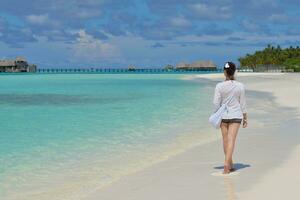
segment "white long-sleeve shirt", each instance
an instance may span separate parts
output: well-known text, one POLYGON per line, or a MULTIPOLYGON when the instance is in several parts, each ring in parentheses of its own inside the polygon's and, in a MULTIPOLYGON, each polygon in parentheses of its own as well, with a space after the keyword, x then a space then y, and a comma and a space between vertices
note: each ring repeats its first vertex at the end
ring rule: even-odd
POLYGON ((241 119, 243 118, 243 113, 247 112, 246 108, 245 89, 243 84, 237 81, 233 80, 229 80, 218 83, 217 85, 216 85, 214 98, 213 102, 215 106, 215 110, 219 109, 220 106, 224 103, 228 101, 229 101, 227 105, 227 110, 223 115, 222 119, 232 119, 236 118, 241 119))

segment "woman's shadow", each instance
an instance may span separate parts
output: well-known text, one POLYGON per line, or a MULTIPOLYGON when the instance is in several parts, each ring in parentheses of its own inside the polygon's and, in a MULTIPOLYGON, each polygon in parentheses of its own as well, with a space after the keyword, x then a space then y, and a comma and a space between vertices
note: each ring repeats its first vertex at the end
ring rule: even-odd
MULTIPOLYGON (((236 171, 249 167, 250 167, 252 166, 248 164, 238 163, 234 163, 233 166, 235 170, 236 171)), ((225 167, 223 165, 221 166, 214 167, 214 169, 222 169, 225 167)))

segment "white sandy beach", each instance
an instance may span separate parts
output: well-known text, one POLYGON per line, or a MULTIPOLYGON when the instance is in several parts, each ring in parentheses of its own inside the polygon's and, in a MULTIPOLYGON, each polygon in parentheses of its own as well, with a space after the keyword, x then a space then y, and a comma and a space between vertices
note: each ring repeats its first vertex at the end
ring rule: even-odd
MULTIPOLYGON (((239 73, 236 78, 245 84, 248 94, 249 127, 241 130, 238 138, 234 160, 236 164, 237 172, 228 176, 219 176, 222 170, 223 156, 221 141, 217 141, 195 147, 185 152, 131 175, 127 176, 107 187, 100 189, 85 199, 91 200, 153 200, 206 199, 215 200, 226 199, 231 200, 240 199, 244 200, 251 199, 299 199, 298 186, 300 182, 300 175, 298 171, 300 164, 300 142, 298 134, 300 114, 300 74, 256 73, 239 73)), ((193 75, 192 79, 208 79, 212 81, 223 81, 222 74, 193 75)))
MULTIPOLYGON (((285 158, 277 157, 274 153, 274 159, 282 159, 284 162, 277 167, 268 171, 266 174, 261 177, 258 183, 253 186, 251 190, 246 191, 239 194, 239 199, 247 200, 254 199, 296 199, 300 198, 299 186, 300 182, 299 165, 300 167, 300 144, 285 158)), ((263 82, 252 82, 247 84, 247 88, 252 90, 272 92, 279 104, 286 107, 292 107, 300 111, 300 91, 299 87, 300 81, 300 74, 292 74, 270 73, 239 73, 238 77, 256 76, 265 77, 267 81, 263 82)), ((219 79, 220 74, 213 77, 205 76, 208 78, 212 78, 219 79)), ((202 78, 202 75, 198 76, 202 78)))

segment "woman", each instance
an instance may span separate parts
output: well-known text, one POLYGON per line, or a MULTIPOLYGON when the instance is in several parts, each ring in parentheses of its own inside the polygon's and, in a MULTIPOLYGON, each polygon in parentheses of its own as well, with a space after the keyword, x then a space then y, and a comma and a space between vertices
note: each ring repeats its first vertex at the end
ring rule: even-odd
POLYGON ((243 128, 247 128, 247 116, 245 94, 245 90, 243 84, 235 80, 234 73, 235 75, 236 68, 235 64, 231 62, 227 62, 224 66, 224 73, 226 80, 216 85, 214 99, 214 103, 216 110, 223 104, 227 102, 227 108, 225 112, 222 117, 221 125, 220 126, 222 134, 223 140, 223 147, 225 156, 224 169, 223 173, 227 174, 234 170, 232 156, 233 155, 236 138, 241 124, 242 123, 243 128))

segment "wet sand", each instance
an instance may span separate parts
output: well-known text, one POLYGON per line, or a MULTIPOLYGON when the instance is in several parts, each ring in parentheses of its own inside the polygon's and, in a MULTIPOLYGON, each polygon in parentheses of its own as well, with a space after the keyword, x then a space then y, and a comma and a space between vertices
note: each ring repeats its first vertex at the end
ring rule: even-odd
MULTIPOLYGON (((115 200, 119 199, 126 200, 164 200, 168 199, 177 200, 187 199, 191 200, 208 199, 217 200, 224 199, 228 200, 243 199, 281 199, 285 196, 295 200, 300 175, 297 175, 297 168, 300 164, 299 156, 300 152, 300 137, 298 133, 300 126, 299 120, 300 92, 300 74, 271 74, 239 73, 237 79, 245 84, 247 92, 247 98, 249 117, 249 128, 241 129, 238 138, 234 158, 236 173, 228 176, 222 176, 223 153, 221 140, 198 146, 147 168, 134 174, 125 177, 107 187, 98 190, 84 199, 91 200, 115 200)), ((186 76, 193 81, 205 81, 210 82, 212 94, 215 83, 223 80, 222 74, 212 75, 200 75, 186 76)), ((220 134, 218 130, 212 130, 212 134, 220 134)))

